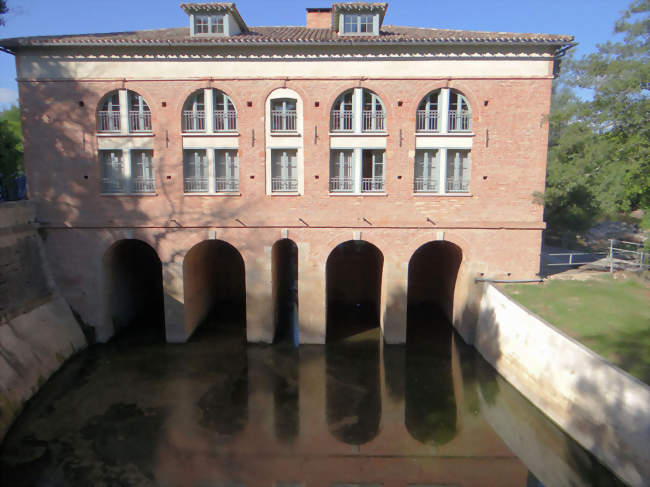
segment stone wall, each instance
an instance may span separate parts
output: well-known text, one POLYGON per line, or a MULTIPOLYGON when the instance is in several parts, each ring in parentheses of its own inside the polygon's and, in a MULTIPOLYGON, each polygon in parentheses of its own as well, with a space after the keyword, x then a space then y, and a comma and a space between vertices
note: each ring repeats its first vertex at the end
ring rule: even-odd
POLYGON ((41 384, 72 354, 86 345, 86 340, 67 304, 57 291, 44 258, 41 242, 34 220, 34 206, 30 201, 0 203, 0 440, 21 409, 23 403, 33 395, 41 384))
POLYGON ((513 385, 579 443, 630 485, 637 486, 650 485, 650 467, 647 448, 650 435, 650 387, 614 366, 603 358, 562 333, 509 298, 493 286, 488 285, 481 301, 474 347, 513 385))

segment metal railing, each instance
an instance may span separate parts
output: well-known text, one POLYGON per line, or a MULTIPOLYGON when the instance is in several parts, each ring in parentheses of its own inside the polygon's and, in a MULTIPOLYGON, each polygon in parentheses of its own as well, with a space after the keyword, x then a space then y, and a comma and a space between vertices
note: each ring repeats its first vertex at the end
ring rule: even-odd
POLYGON ((363 110, 363 118, 362 131, 367 132, 381 132, 385 131, 385 113, 381 111, 363 110))
POLYGON ((597 252, 571 252, 545 253, 542 255, 544 267, 566 267, 579 266, 591 264, 594 269, 603 270, 608 270, 612 272, 617 269, 637 270, 641 271, 650 268, 650 257, 648 252, 644 251, 639 243, 610 239, 610 244, 607 251, 597 252))
POLYGON ((451 193, 465 193, 469 192, 469 181, 457 180, 448 177, 446 187, 446 192, 451 193))
POLYGON ((420 177, 416 177, 414 181, 414 192, 438 192, 438 181, 435 179, 420 177))
POLYGON ((209 185, 208 178, 185 178, 184 183, 184 190, 186 193, 203 192, 209 192, 209 185))
POLYGON ((341 110, 333 110, 331 113, 331 120, 330 127, 331 131, 336 132, 348 132, 354 130, 353 121, 353 111, 349 110, 339 111, 341 110))
POLYGON ((362 192, 384 192, 384 177, 373 177, 371 178, 362 178, 362 183, 361 188, 362 192))
POLYGON ((298 178, 279 178, 275 177, 277 178, 272 178, 271 182, 272 188, 272 192, 294 192, 298 190, 298 178))
POLYGON ((106 194, 117 193, 127 193, 127 187, 126 180, 122 178, 102 178, 101 182, 102 186, 102 193, 106 194))
POLYGON ((233 131, 237 130, 237 116, 236 112, 220 110, 216 110, 214 113, 214 130, 218 132, 225 131, 233 131))
POLYGON ((205 131, 205 111, 183 111, 182 118, 182 132, 198 132, 205 131))
POLYGON ((416 116, 416 132, 438 132, 438 110, 418 110, 416 116))
POLYGON ((448 132, 454 132, 471 131, 471 112, 465 111, 449 111, 448 126, 448 132))
POLYGON ((97 128, 98 132, 121 132, 120 111, 97 111, 97 128))
POLYGON ((543 266, 578 266, 591 263, 601 258, 608 256, 608 252, 595 252, 591 253, 583 252, 562 252, 558 253, 547 253, 543 254, 543 266))
POLYGON ((152 132, 151 116, 151 112, 147 111, 142 112, 138 111, 129 111, 129 128, 131 132, 152 132))
POLYGON ((295 110, 271 110, 271 132, 295 132, 297 127, 296 123, 297 119, 297 114, 295 110))
POLYGON ((215 180, 215 192, 233 192, 239 190, 238 183, 238 178, 217 177, 215 180))
POLYGON ((330 192, 350 192, 354 191, 354 179, 347 177, 331 177, 329 187, 330 192))
POLYGON ((132 191, 136 193, 146 193, 155 192, 155 178, 134 178, 132 182, 132 191))

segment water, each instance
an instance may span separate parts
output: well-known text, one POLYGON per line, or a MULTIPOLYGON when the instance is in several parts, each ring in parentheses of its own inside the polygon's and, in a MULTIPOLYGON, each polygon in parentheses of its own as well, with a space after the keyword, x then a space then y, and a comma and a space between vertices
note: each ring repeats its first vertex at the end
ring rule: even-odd
POLYGON ((381 346, 376 329, 328 346, 246 345, 237 331, 202 332, 184 346, 148 342, 142 335, 126 334, 109 344, 93 346, 66 364, 29 403, 0 448, 0 485, 75 486, 249 486, 294 485, 317 486, 371 484, 391 486, 422 485, 494 486, 617 485, 617 480, 514 390, 446 325, 432 336, 418 338, 416 346, 381 346))

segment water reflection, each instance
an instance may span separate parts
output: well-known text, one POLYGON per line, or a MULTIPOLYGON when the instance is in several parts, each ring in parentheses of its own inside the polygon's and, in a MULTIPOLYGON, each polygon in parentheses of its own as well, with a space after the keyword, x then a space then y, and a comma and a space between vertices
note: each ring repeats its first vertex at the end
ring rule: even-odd
POLYGON ((379 330, 375 329, 357 336, 354 340, 333 343, 326 345, 326 394, 327 399, 326 410, 328 427, 334 436, 345 443, 355 445, 361 445, 371 440, 378 434, 381 412, 379 358, 379 330))
POLYGON ((402 347, 382 347, 377 330, 350 341, 322 346, 246 346, 238 333, 228 334, 223 326, 216 330, 206 326, 190 343, 181 346, 127 342, 124 336, 109 344, 95 346, 73 359, 47 383, 25 410, 0 447, 0 486, 44 485, 353 485, 364 484, 489 486, 524 485, 536 478, 545 485, 616 485, 616 480, 489 368, 449 327, 438 327, 428 340, 402 347))

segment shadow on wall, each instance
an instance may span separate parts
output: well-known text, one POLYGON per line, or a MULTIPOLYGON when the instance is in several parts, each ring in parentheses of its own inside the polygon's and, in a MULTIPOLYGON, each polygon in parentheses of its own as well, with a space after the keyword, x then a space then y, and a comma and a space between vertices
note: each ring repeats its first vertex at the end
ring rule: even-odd
MULTIPOLYGON (((219 205, 202 205, 193 200, 191 208, 183 194, 183 173, 180 149, 180 112, 177 119, 178 128, 158 126, 155 100, 146 100, 153 111, 153 133, 152 137, 155 187, 156 196, 137 197, 132 195, 102 194, 102 169, 100 164, 96 131, 98 107, 106 93, 122 87, 116 84, 106 83, 95 90, 82 83, 40 83, 20 82, 21 112, 25 141, 25 157, 30 197, 38 204, 37 214, 41 225, 40 233, 46 245, 55 278, 61 283, 61 292, 80 318, 98 328, 111 326, 97 317, 112 315, 113 309, 97 311, 103 303, 88 300, 90 284, 100 277, 87 277, 88 267, 99 272, 101 267, 96 250, 112 235, 115 243, 124 238, 145 240, 160 256, 165 239, 177 232, 183 231, 183 216, 207 227, 215 222, 233 220, 242 208, 241 198, 221 200, 219 205), (47 240, 54 232, 77 232, 82 242, 70 258, 55 254, 56 243, 48 247, 47 240), (165 228, 156 233, 141 228, 154 225, 165 228), (97 232, 97 238, 89 237, 89 232, 97 232)), ((172 282, 180 275, 184 256, 188 249, 181 249, 166 255, 162 263, 164 283, 172 282)), ((182 322, 183 310, 180 294, 173 296, 166 292, 164 298, 169 315, 182 322)), ((113 330, 107 329, 100 334, 106 339, 113 330)))

